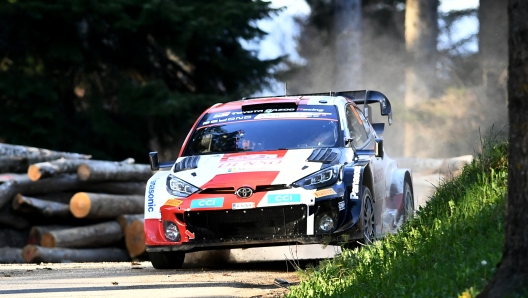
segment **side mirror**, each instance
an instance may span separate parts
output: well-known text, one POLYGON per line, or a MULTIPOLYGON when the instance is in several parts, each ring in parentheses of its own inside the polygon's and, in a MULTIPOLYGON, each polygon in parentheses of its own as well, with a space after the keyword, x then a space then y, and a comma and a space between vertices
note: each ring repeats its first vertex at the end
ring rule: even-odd
POLYGON ((374 152, 375 150, 375 156, 383 158, 384 156, 383 139, 379 138, 376 138, 375 141, 375 147, 374 152))
POLYGON ((152 171, 156 171, 159 170, 159 164, 158 153, 156 152, 150 152, 149 154, 149 158, 150 166, 152 171))
POLYGON ((345 146, 346 147, 352 144, 353 140, 353 138, 346 137, 344 138, 345 146))

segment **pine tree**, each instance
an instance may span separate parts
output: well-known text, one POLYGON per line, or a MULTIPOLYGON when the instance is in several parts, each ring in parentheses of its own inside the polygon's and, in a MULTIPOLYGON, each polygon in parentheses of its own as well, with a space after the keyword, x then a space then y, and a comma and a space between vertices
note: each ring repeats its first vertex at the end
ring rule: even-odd
POLYGON ((0 3, 0 128, 0 142, 34 146, 57 150, 92 154, 94 158, 115 159, 134 157, 139 161, 146 161, 148 150, 171 148, 174 157, 184 137, 198 115, 211 104, 241 98, 265 87, 270 75, 269 69, 278 63, 278 59, 260 61, 255 53, 242 47, 240 41, 259 39, 266 34, 255 26, 257 20, 268 17, 275 12, 267 2, 235 0, 122 0, 118 1, 58 0, 9 0, 0 3))

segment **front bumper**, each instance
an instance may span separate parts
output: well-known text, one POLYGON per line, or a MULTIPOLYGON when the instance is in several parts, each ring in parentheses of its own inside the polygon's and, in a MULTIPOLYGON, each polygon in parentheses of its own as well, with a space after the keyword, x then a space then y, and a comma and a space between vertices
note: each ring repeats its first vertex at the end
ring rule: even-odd
POLYGON ((239 239, 221 240, 217 239, 208 241, 192 242, 186 242, 176 245, 166 245, 146 246, 146 251, 149 252, 172 251, 189 252, 206 250, 223 249, 249 248, 254 247, 266 247, 288 245, 322 244, 333 244, 338 243, 339 240, 337 235, 313 235, 315 236, 276 237, 268 239, 239 239))

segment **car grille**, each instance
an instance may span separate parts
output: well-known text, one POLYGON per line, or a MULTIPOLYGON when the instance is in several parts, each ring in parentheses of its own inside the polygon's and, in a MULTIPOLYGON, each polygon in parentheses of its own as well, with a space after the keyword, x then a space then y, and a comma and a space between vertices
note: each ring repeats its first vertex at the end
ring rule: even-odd
POLYGON ((195 234, 195 241, 226 241, 232 239, 266 239, 285 236, 296 236, 306 234, 306 221, 307 207, 304 205, 297 205, 293 206, 284 206, 238 210, 208 211, 188 211, 184 213, 184 219, 187 225, 187 229, 195 234))

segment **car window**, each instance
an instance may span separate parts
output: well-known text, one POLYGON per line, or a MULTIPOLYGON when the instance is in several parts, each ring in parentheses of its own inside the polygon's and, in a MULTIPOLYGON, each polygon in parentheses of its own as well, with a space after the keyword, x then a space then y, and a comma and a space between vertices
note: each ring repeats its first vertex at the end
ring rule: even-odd
MULTIPOLYGON (((366 118, 361 110, 357 108, 354 108, 359 116, 361 120, 365 130, 367 134, 367 136, 370 132, 370 127, 369 123, 366 119, 366 118)), ((369 110, 370 113, 373 110, 369 110)))
POLYGON ((360 147, 368 140, 368 135, 363 125, 364 121, 360 117, 358 111, 350 105, 347 105, 346 110, 347 125, 350 132, 350 134, 353 139, 353 147, 360 147))
POLYGON ((336 107, 325 106, 324 109, 315 109, 299 108, 295 111, 289 112, 282 112, 244 113, 233 111, 209 114, 198 125, 186 145, 183 156, 251 151, 260 151, 284 149, 295 149, 329 147, 339 146, 339 126, 336 107))

